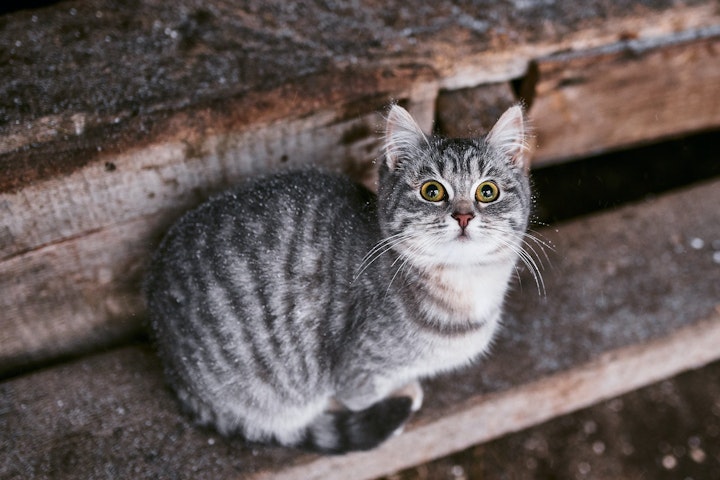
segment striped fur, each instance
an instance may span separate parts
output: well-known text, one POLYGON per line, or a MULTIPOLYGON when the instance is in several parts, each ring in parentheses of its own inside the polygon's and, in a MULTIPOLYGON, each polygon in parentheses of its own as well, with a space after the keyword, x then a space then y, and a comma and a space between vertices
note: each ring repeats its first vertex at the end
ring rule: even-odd
POLYGON ((485 351, 498 324, 507 285, 521 251, 530 208, 530 193, 521 147, 524 143, 521 110, 508 111, 487 139, 453 140, 424 136, 408 113, 395 105, 388 118, 385 161, 380 168, 378 197, 339 175, 311 169, 279 173, 249 180, 187 214, 169 231, 154 258, 144 288, 158 350, 164 362, 171 386, 200 423, 212 425, 221 433, 333 453, 374 447, 398 429, 421 402, 421 390, 416 386, 413 400, 393 393, 422 378, 467 364, 485 351), (438 180, 447 190, 447 197, 438 203, 425 201, 419 193, 423 181, 438 180), (497 201, 485 204, 475 201, 475 190, 484 180, 492 180, 501 188, 497 201), (464 231, 452 216, 459 209, 473 216, 464 231))

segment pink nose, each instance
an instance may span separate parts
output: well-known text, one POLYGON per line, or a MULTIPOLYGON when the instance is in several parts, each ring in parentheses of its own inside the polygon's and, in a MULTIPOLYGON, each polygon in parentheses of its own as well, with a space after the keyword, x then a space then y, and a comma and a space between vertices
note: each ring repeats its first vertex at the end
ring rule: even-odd
POLYGON ((470 221, 475 216, 471 213, 457 213, 457 212, 452 214, 452 218, 456 219, 462 229, 466 228, 470 221))

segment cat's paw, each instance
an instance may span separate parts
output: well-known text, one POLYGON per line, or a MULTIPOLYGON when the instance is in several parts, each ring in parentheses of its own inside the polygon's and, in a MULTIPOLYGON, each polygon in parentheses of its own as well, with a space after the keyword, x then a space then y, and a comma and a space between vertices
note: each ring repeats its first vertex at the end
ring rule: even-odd
POLYGON ((400 435, 404 432, 405 428, 405 424, 402 424, 402 425, 395 430, 394 430, 390 436, 391 437, 399 436, 400 435))
POLYGON ((406 396, 412 399, 411 411, 415 412, 419 411, 422 405, 424 396, 422 388, 418 380, 409 383, 403 387, 393 392, 391 396, 396 397, 406 396))

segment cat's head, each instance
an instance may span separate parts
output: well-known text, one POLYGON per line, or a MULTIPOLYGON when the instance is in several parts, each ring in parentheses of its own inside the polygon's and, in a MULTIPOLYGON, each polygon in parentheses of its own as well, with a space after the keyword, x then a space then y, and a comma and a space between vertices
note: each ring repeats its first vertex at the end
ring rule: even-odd
POLYGON ((388 114, 383 161, 380 170, 378 197, 380 224, 384 236, 396 239, 394 248, 416 266, 449 265, 472 265, 516 258, 528 223, 531 203, 526 142, 526 127, 521 106, 510 107, 500 118, 488 135, 473 139, 451 139, 425 135, 407 111, 395 104, 388 114))

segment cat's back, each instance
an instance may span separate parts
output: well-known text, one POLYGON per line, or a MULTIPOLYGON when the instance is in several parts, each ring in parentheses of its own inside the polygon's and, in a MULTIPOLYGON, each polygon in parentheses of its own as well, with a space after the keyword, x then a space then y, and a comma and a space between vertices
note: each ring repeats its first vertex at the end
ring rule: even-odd
POLYGON ((322 247, 322 241, 336 241, 341 246, 343 236, 356 237, 368 232, 361 227, 375 228, 375 199, 373 194, 344 176, 318 169, 291 170, 251 179, 213 198, 186 214, 167 232, 153 261, 154 269, 165 263, 178 261, 176 267, 182 268, 200 258, 222 257, 226 252, 246 256, 283 248, 322 247))
POLYGON ((372 193, 343 176, 317 169, 303 169, 282 172, 249 180, 207 202, 184 216, 169 230, 152 262, 145 286, 145 294, 154 324, 182 321, 188 323, 237 321, 233 316, 241 315, 247 318, 283 318, 308 310, 309 305, 323 306, 332 311, 332 292, 338 293, 347 285, 363 256, 376 241, 379 234, 375 211, 375 198, 372 193))

